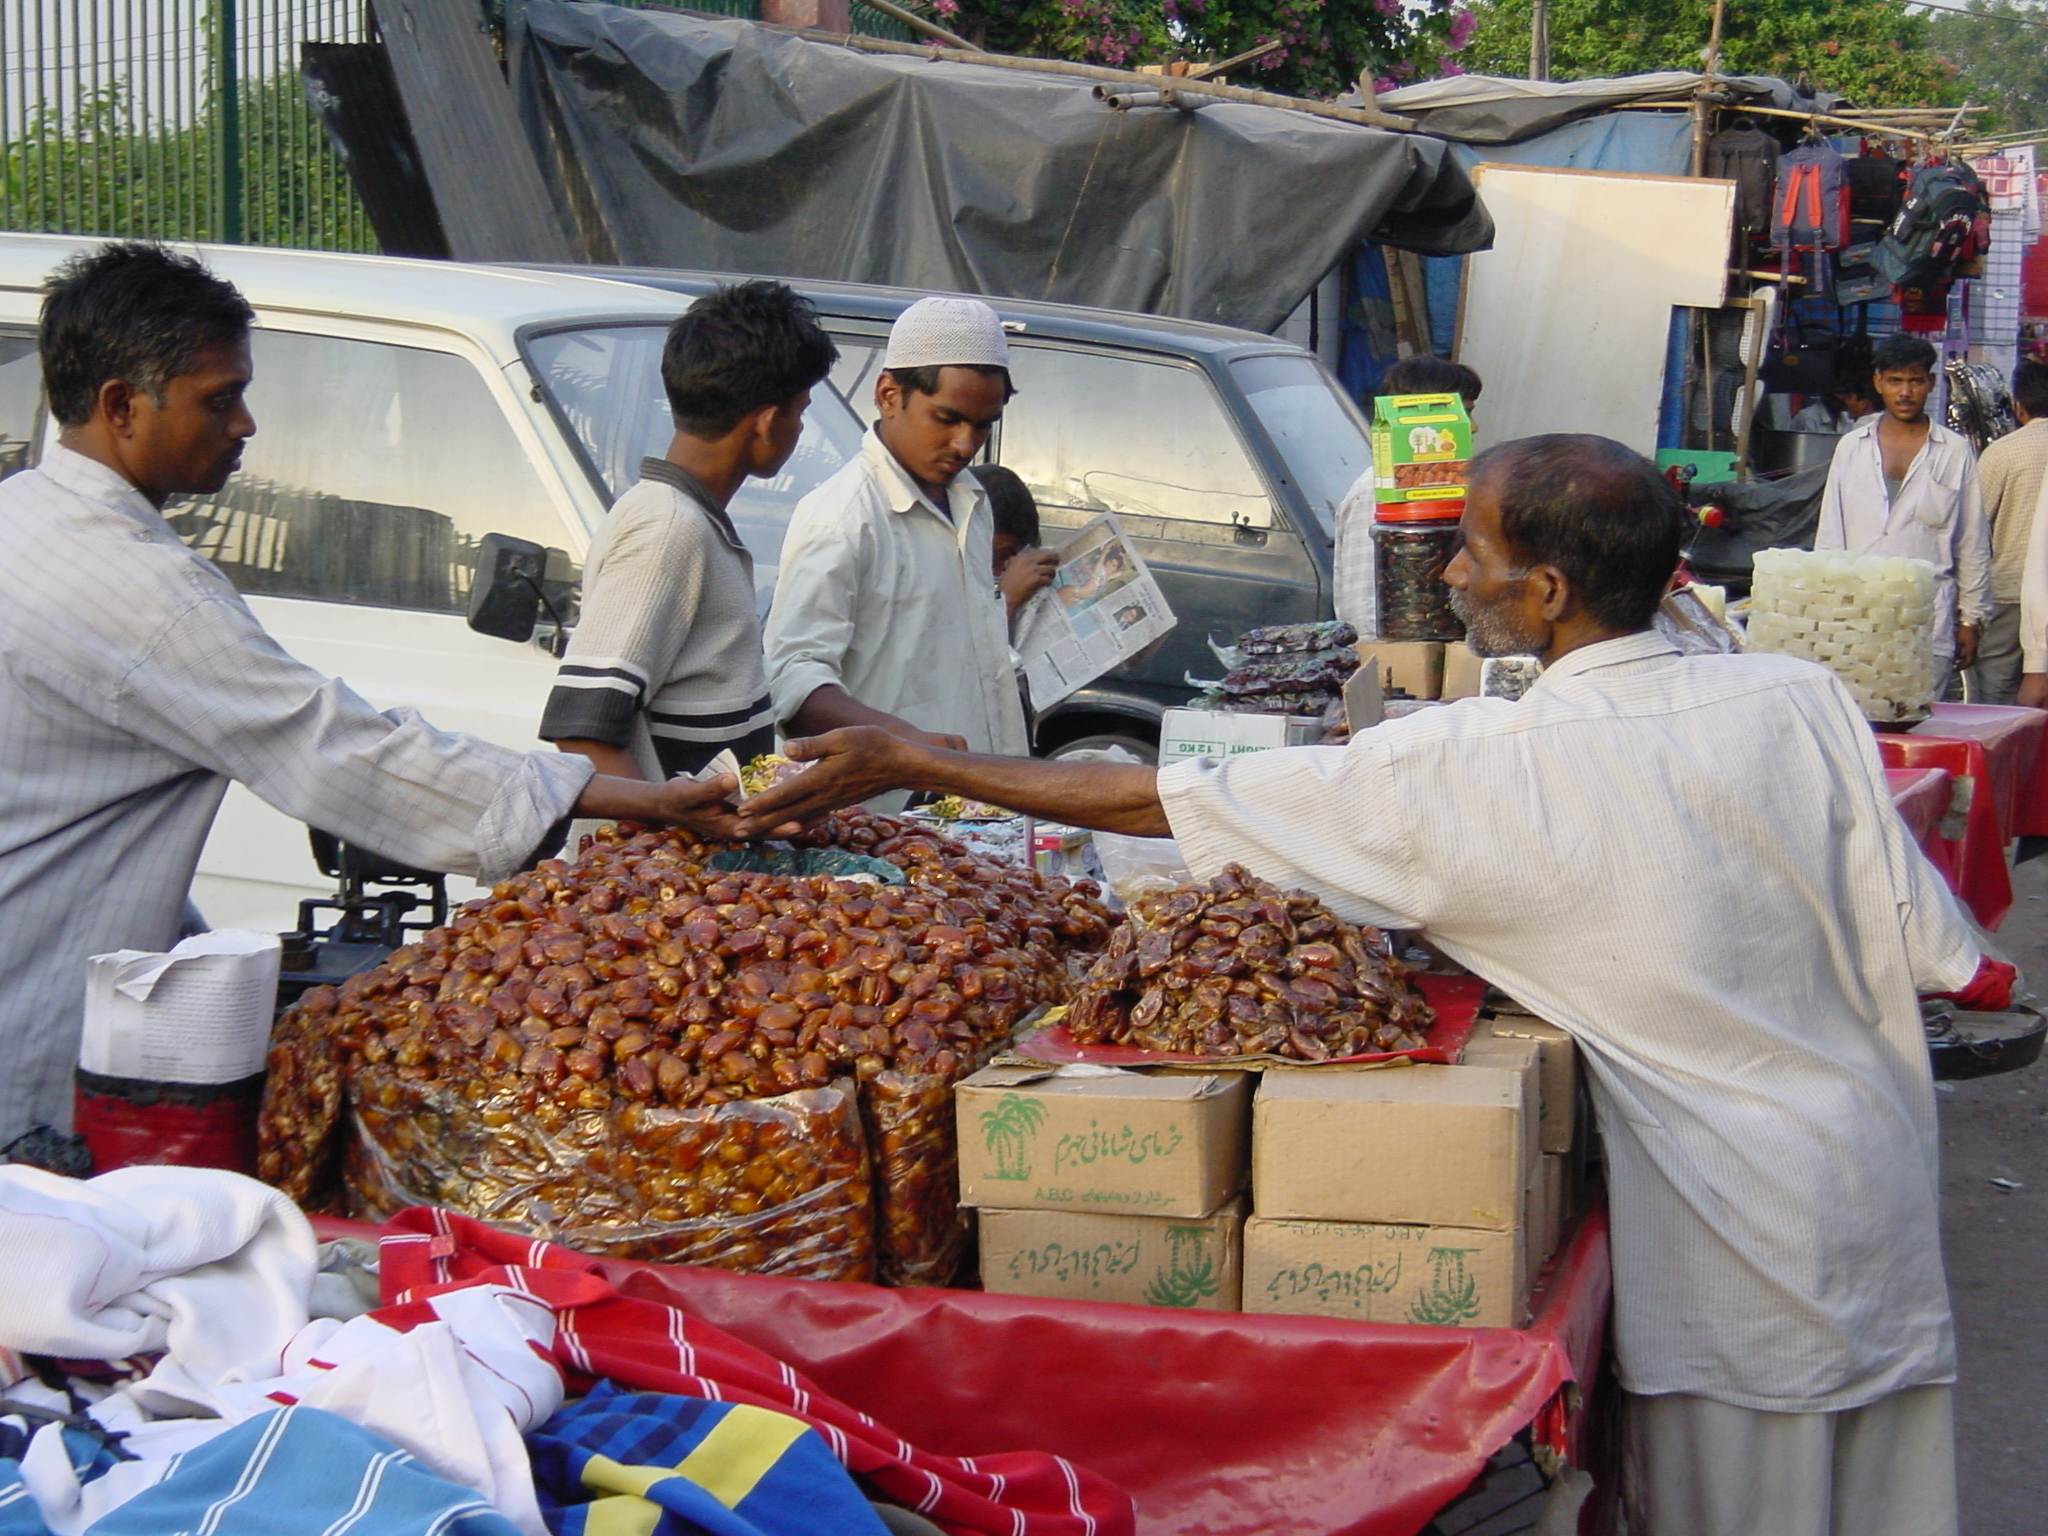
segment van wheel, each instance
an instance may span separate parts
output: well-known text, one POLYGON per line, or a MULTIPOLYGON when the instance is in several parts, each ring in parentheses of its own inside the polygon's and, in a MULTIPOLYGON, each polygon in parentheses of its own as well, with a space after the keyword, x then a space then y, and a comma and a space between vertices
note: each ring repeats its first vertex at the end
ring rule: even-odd
POLYGON ((1044 755, 1051 761, 1078 760, 1126 761, 1115 748, 1145 766, 1156 766, 1158 754, 1156 743, 1139 736, 1116 733, 1098 733, 1062 743, 1044 755))

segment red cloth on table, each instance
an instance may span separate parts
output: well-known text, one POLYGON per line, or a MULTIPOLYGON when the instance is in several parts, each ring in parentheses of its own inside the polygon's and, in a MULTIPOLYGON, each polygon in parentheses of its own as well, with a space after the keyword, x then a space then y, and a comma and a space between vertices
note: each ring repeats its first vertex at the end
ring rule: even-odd
POLYGON ((622 1296, 591 1257, 541 1241, 511 1235, 442 1209, 414 1208, 394 1217, 380 1243, 380 1294, 390 1322, 412 1322, 408 1307, 447 1290, 498 1283, 532 1295, 556 1311, 555 1357, 574 1393, 601 1377, 629 1388, 759 1406, 803 1419, 819 1432, 840 1461, 886 1496, 955 1533, 985 1533, 989 1536, 1134 1536, 1136 1515, 1129 1495, 1094 1471, 1036 1450, 1000 1453, 963 1461, 922 1451, 871 1417, 828 1396, 781 1361, 661 1299, 622 1296))
POLYGON ((1987 955, 1981 957, 1979 966, 1970 983, 1958 991, 1930 995, 1955 1000, 1965 1011, 1986 1012, 2002 1012, 2012 1007, 2013 987, 2018 975, 2016 967, 1987 955))
POLYGON ((2048 712, 2011 706, 1941 703, 1933 704, 1929 719, 1909 732, 1915 737, 1977 740, 1984 746, 2000 831, 2006 841, 2022 835, 2048 835, 2048 712))
POLYGON ((1957 846, 1941 835, 1941 824, 1950 809, 1953 785, 1947 770, 1939 768, 1887 768, 1886 775, 1894 803, 1909 832, 1953 890, 1956 884, 1957 846))
POLYGON ((2006 855, 2006 837, 1999 821, 1986 744, 1973 737, 1940 738, 1913 734, 1879 733, 1876 737, 1882 761, 1888 769, 1941 767, 1954 780, 1972 780, 1971 798, 1953 871, 1942 870, 1952 889, 1981 926, 1995 931, 2012 905, 2013 891, 2006 855))
MULTIPOLYGON (((448 1216, 447 1270, 475 1282, 547 1253, 568 1266, 545 1283, 591 1287, 605 1299, 564 1315, 591 1371, 654 1390, 687 1391, 677 1338, 698 1348, 693 1364, 721 1394, 792 1412, 791 1383, 811 1394, 812 1408, 883 1420, 882 1446, 914 1442, 921 1467, 964 1466, 963 1480, 1000 1466, 999 1456, 1033 1450, 1068 1458, 1131 1492, 1144 1536, 1410 1536, 1472 1481, 1490 1456, 1526 1425, 1578 1465, 1604 1341, 1610 1286, 1605 1212, 1592 1210, 1568 1234, 1533 1303, 1537 1314, 1527 1329, 1375 1325, 1314 1318, 1157 1309, 940 1290, 897 1290, 572 1255, 448 1216), (749 1389, 716 1378, 710 1343, 748 1374, 749 1389), (632 1325, 613 1336, 613 1316, 632 1325)), ((385 1248, 386 1284, 422 1273, 439 1222, 420 1210, 403 1214, 405 1245, 385 1248)), ((315 1219, 322 1236, 367 1235, 354 1224, 315 1219)))

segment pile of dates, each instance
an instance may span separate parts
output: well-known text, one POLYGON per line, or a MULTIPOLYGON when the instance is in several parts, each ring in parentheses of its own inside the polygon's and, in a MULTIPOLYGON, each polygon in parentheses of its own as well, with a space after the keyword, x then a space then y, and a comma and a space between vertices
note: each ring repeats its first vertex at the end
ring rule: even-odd
POLYGON ((1411 1050, 1421 1046, 1434 1017, 1381 930, 1348 925, 1308 894, 1284 892, 1233 864, 1208 884, 1155 891, 1140 896, 1076 991, 1064 1022, 1081 1043, 1127 1045, 1149 1050, 1215 1057, 1267 1055, 1314 1062, 1365 1054, 1411 1050))
POLYGON ((319 1204, 339 1169, 350 1212, 377 1220, 409 1204, 440 1204, 587 1250, 821 1278, 949 1281, 961 1250, 949 1086, 987 1058, 1031 1008, 1067 995, 1069 955, 1099 951, 1112 925, 1093 888, 977 859, 942 835, 856 810, 829 818, 807 841, 881 857, 904 869, 903 885, 709 869, 710 849, 676 833, 603 828, 573 862, 547 860, 464 906, 450 922, 337 988, 313 988, 278 1022, 259 1132, 259 1173, 303 1203, 319 1204))

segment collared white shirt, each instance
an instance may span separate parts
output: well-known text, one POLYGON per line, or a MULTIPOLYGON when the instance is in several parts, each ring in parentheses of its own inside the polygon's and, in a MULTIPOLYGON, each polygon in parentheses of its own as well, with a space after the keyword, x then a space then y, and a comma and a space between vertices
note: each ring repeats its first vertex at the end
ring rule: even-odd
POLYGON ((1903 1388, 1953 1379, 1954 1348, 1940 1255, 1933 1092, 1915 992, 1966 985, 1979 961, 1976 939, 1893 809, 1872 735, 1846 690, 1823 668, 1777 655, 1682 656, 1651 632, 1569 652, 1519 701, 1470 699, 1384 723, 1344 746, 1285 749, 1172 765, 1159 774, 1160 796, 1191 870, 1206 878, 1232 859, 1282 886, 1309 889, 1350 921, 1424 930, 1445 952, 1574 1035, 1587 1063, 1610 1173, 1618 1360, 1624 1386, 1637 1394, 1692 1393, 1750 1409, 1813 1412, 1856 1407, 1903 1388))
POLYGON ((1895 501, 1887 494, 1878 426, 1886 418, 1881 411, 1861 420, 1838 441, 1823 497, 1814 547, 1919 558, 1935 566, 1938 579, 1935 649, 1940 655, 1952 655, 1956 623, 1983 624, 1991 610, 1991 545, 1972 451, 1966 439, 1931 421, 1927 441, 1912 461, 1895 501))
POLYGON ((2021 641, 2024 672, 2048 672, 2048 476, 2044 476, 2033 505, 2021 590, 2021 641))
MULTIPOLYGON (((270 638, 218 569, 184 545, 137 490, 98 462, 52 444, 38 467, 0 482, 0 560, 11 589, 0 609, 0 1144, 39 1121, 68 1126, 88 955, 125 948, 160 951, 173 943, 201 849, 229 780, 238 779, 284 813, 405 863, 497 880, 514 872, 568 813, 593 773, 587 759, 550 752, 522 753, 434 729, 410 709, 379 713, 350 689, 291 658, 270 638)), ((280 863, 303 852, 281 846, 280 863)))
POLYGON ((972 751, 1025 755, 1030 745, 1011 660, 1006 611, 992 579, 993 514, 975 476, 962 473, 948 488, 949 517, 930 502, 870 428, 860 454, 799 503, 788 529, 765 633, 769 685, 778 718, 787 722, 818 687, 835 683, 865 705, 901 716, 925 731, 960 735, 972 751))

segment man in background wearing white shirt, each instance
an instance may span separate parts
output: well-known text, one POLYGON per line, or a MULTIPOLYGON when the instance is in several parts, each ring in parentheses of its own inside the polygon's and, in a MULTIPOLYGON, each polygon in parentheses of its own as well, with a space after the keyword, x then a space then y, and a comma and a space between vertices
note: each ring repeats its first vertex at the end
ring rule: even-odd
POLYGON ((911 305, 893 326, 875 392, 879 416, 855 458, 799 504, 787 534, 765 636, 770 689, 777 717, 791 736, 865 724, 938 745, 1009 754, 1029 751, 1028 731, 1012 670, 1005 607, 992 579, 993 522, 987 495, 967 469, 981 451, 1012 392, 1007 339, 992 308, 974 298, 930 297, 911 305))
POLYGON ((1901 333, 1884 338, 1874 351, 1873 379, 1883 410, 1850 429, 1837 444, 1823 498, 1814 548, 1913 557, 1932 563, 1938 576, 1935 644, 1938 675, 1974 664, 1980 631, 1991 615, 1991 545, 1973 455, 1968 441, 1931 420, 1926 412, 1937 354, 1921 337, 1901 333))
POLYGON ((1871 734, 1847 691, 1822 667, 1773 655, 1683 656, 1649 627, 1690 522, 1652 463, 1611 440, 1556 435, 1509 442, 1474 460, 1462 549, 1445 576, 1480 655, 1540 654, 1547 669, 1522 700, 1465 699, 1361 731, 1349 746, 1279 749, 1153 768, 972 757, 857 729, 787 747, 816 766, 741 807, 743 831, 758 835, 893 786, 957 793, 1073 824, 1140 836, 1174 835, 1197 878, 1237 861, 1268 881, 1313 892, 1348 921, 1422 931, 1447 954, 1574 1035, 1587 1064, 1609 1171, 1617 1365, 1628 1399, 1631 1529, 1643 1536, 1947 1536, 1957 1532, 1951 1405, 1955 1347, 1940 1254, 1934 1094, 1915 992, 1961 989, 1986 972, 1975 937, 1895 811, 1871 734))

